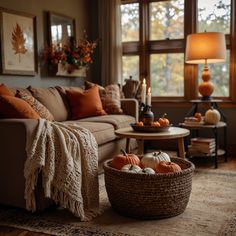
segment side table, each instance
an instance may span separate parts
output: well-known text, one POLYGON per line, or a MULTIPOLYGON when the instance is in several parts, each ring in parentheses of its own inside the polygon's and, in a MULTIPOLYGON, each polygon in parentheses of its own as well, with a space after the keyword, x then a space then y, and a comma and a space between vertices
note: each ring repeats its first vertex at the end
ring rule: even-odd
POLYGON ((196 100, 190 100, 190 101, 192 104, 192 106, 189 111, 188 111, 186 116, 193 116, 198 110, 200 104, 208 104, 210 108, 211 107, 212 107, 218 110, 220 113, 222 117, 224 122, 226 122, 226 117, 224 113, 220 108, 218 105, 218 103, 222 102, 222 100, 218 99, 203 100, 199 99, 194 99, 196 100))
POLYGON ((215 168, 219 167, 218 166, 218 156, 223 155, 224 155, 225 159, 225 163, 227 160, 227 155, 228 157, 227 148, 227 124, 224 122, 218 122, 218 124, 214 125, 199 124, 193 125, 182 123, 179 124, 180 126, 188 129, 192 131, 207 129, 209 130, 209 129, 213 131, 213 135, 215 140, 215 152, 211 154, 206 154, 203 156, 213 156, 215 161, 215 168), (218 130, 220 129, 223 128, 224 130, 224 148, 223 150, 218 148, 219 138, 218 134, 218 130))
POLYGON ((120 137, 126 138, 126 151, 129 152, 129 147, 130 139, 133 138, 137 140, 138 144, 138 154, 143 155, 144 153, 144 140, 165 140, 176 139, 178 143, 178 145, 179 157, 184 158, 185 158, 185 156, 184 137, 188 136, 191 132, 187 129, 178 127, 170 127, 168 131, 164 132, 146 133, 148 132, 138 132, 134 131, 131 127, 126 127, 128 128, 122 128, 115 131, 115 134, 120 137))

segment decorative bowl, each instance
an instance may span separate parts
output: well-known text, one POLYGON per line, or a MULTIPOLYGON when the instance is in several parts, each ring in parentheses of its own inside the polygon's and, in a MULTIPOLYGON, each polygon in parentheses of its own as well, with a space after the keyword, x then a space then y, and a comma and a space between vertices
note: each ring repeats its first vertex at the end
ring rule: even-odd
POLYGON ((154 126, 146 126, 148 125, 144 126, 146 125, 142 126, 138 126, 136 123, 132 123, 130 124, 134 131, 141 132, 167 132, 172 125, 172 124, 168 126, 158 126, 160 127, 154 126))

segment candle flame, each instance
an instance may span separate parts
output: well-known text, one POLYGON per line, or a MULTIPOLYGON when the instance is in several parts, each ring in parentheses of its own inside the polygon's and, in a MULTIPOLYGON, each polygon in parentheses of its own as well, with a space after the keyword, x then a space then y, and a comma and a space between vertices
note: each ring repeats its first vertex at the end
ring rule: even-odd
POLYGON ((143 84, 146 84, 146 79, 144 77, 143 82, 143 84))
POLYGON ((148 91, 148 93, 151 93, 151 88, 149 86, 148 91))

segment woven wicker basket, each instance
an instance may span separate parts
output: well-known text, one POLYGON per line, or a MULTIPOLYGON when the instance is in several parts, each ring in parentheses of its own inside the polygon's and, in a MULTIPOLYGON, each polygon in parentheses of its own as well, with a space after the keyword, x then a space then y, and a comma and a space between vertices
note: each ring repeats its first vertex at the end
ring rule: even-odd
POLYGON ((104 164, 105 184, 108 197, 113 209, 122 215, 144 219, 151 219, 168 218, 180 214, 185 210, 188 203, 192 187, 192 177, 194 169, 194 165, 190 162, 186 160, 178 158, 171 158, 172 161, 180 165, 182 169, 182 171, 178 173, 158 174, 153 175, 123 172, 115 169, 111 167, 111 160, 106 161, 104 164))

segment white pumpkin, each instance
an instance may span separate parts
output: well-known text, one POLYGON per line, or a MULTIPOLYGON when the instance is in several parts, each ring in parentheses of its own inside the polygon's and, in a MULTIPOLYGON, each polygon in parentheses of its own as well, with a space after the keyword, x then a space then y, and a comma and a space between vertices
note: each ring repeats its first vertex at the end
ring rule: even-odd
POLYGON ((149 167, 153 169, 155 169, 157 164, 161 161, 165 161, 169 162, 171 161, 169 155, 167 153, 160 151, 158 152, 148 153, 144 155, 142 159, 141 158, 141 163, 143 167, 149 167))
POLYGON ((217 124, 220 120, 221 116, 218 110, 217 110, 213 108, 212 108, 208 110, 207 110, 205 114, 205 123, 209 124, 213 124, 213 125, 217 124))
POLYGON ((152 168, 148 167, 144 167, 146 168, 141 169, 139 173, 144 174, 155 174, 155 172, 152 168))
POLYGON ((129 164, 124 165, 121 169, 121 171, 135 173, 139 173, 142 169, 137 165, 129 164))

